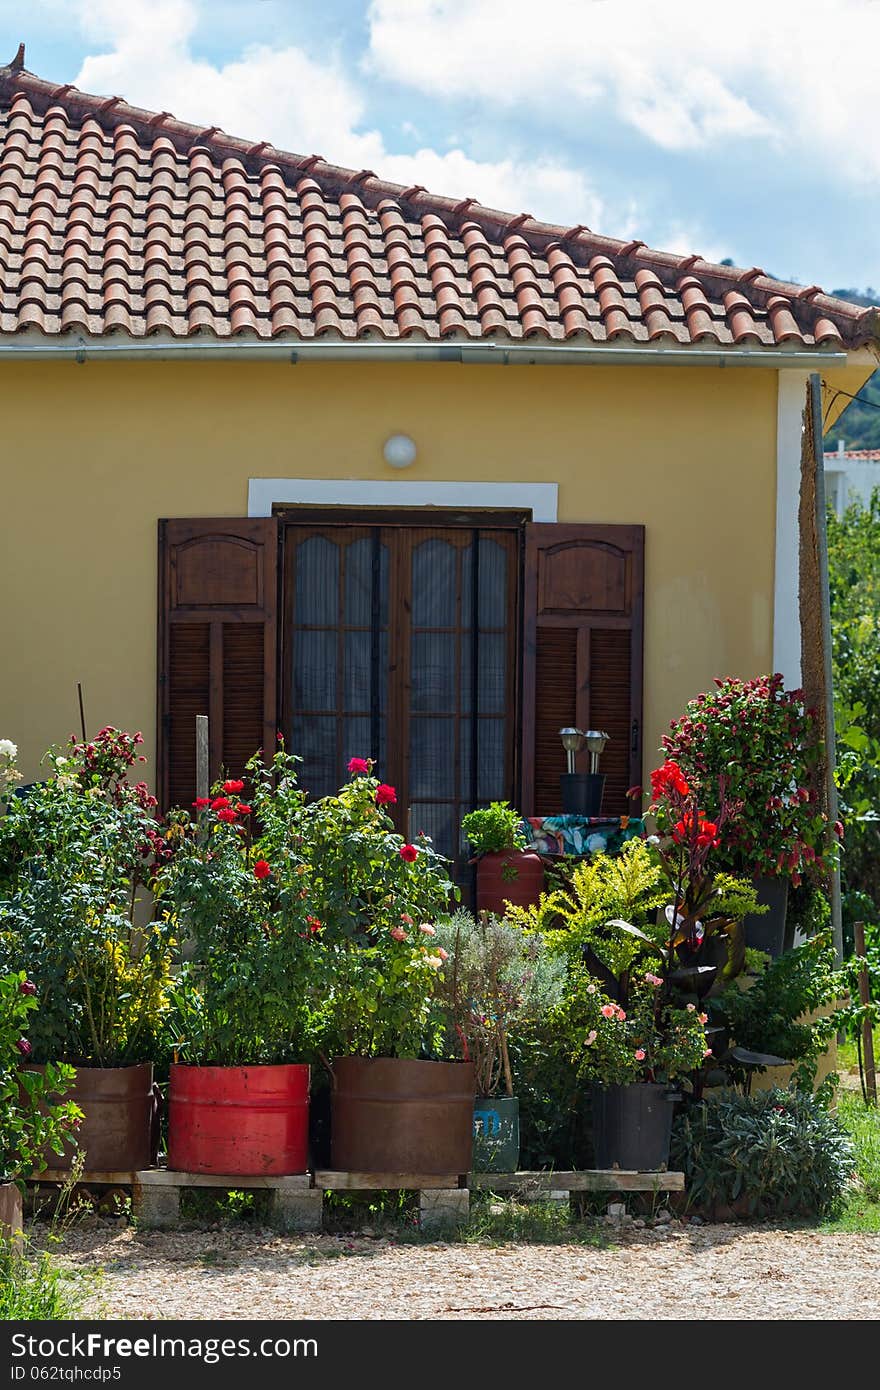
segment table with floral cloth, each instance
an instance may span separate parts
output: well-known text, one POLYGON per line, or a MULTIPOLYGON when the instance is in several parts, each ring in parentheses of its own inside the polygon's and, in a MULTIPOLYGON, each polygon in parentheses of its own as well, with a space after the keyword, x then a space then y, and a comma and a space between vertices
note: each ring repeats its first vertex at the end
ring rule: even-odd
POLYGON ((529 841, 528 848, 544 856, 579 856, 603 854, 616 855, 627 841, 646 836, 644 819, 632 816, 612 817, 592 817, 571 814, 523 819, 522 828, 529 841))

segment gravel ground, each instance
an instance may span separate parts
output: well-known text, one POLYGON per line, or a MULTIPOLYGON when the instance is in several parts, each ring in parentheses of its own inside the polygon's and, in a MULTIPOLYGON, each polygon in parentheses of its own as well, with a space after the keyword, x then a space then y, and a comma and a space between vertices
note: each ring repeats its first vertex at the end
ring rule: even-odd
POLYGON ((104 1318, 203 1319, 656 1319, 671 1318, 868 1319, 880 1317, 880 1235, 673 1224, 660 1229, 622 1229, 603 1244, 528 1244, 402 1243, 359 1236, 279 1236, 268 1230, 243 1226, 140 1233, 128 1227, 68 1231, 61 1255, 73 1268, 103 1269, 100 1285, 83 1315, 104 1318))

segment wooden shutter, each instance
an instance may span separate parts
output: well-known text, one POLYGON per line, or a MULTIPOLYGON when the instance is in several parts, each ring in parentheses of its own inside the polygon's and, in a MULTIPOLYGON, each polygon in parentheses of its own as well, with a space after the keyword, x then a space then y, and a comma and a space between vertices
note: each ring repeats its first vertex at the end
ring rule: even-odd
POLYGON ((273 751, 276 733, 277 603, 277 521, 273 518, 159 521, 158 783, 161 806, 190 805, 195 795, 195 715, 209 716, 211 779, 223 770, 240 777, 248 759, 260 748, 273 751))
MULTIPOLYGON (((644 527, 638 526, 533 523, 526 526, 524 620, 522 804, 525 815, 557 815, 561 809, 559 778, 566 765, 558 729, 568 726, 605 730, 611 736, 600 765, 606 776, 603 813, 624 814, 632 810, 625 791, 641 781, 641 760, 644 527)), ((588 771, 587 755, 581 754, 578 770, 588 771)))

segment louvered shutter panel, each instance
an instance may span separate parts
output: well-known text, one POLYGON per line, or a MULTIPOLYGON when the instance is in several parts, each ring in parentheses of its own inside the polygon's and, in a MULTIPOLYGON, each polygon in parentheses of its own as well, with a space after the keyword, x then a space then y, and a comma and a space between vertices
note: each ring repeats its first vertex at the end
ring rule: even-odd
POLYGON ((190 805, 195 795, 195 715, 204 713, 209 719, 211 780, 223 769, 239 777, 248 759, 260 748, 273 751, 276 731, 277 603, 277 521, 272 518, 165 520, 159 522, 159 740, 158 781, 162 806, 190 805))
MULTIPOLYGON (((561 811, 560 775, 567 769, 559 729, 568 726, 606 730, 611 737, 600 765, 606 776, 603 812, 613 815, 633 812, 625 792, 641 781, 641 762, 644 527, 634 526, 532 523, 526 527, 524 618, 522 806, 527 815, 554 815, 561 811)), ((579 771, 589 770, 585 753, 578 761, 579 771)))

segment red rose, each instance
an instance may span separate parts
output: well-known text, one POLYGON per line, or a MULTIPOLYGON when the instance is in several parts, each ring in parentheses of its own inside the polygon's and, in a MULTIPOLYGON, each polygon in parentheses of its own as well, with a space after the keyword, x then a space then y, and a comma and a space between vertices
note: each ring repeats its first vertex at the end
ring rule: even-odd
POLYGON ((348 772, 353 775, 368 775, 369 771, 369 764, 367 760, 359 757, 352 757, 347 766, 348 772))
POLYGON ((254 875, 258 880, 262 880, 268 877, 271 873, 271 868, 268 862, 263 859, 256 861, 253 867, 253 871, 254 875))
POLYGON ((250 815, 252 810, 250 805, 242 803, 238 803, 236 807, 237 813, 242 816, 250 815))
POLYGON ((19 984, 19 992, 23 995, 34 996, 38 993, 36 987, 31 981, 25 980, 19 984))
POLYGON ((15 1044, 18 1051, 22 1057, 26 1059, 31 1056, 32 1050, 31 1044, 25 1038, 20 1038, 15 1044))
POLYGON ((216 811, 223 809, 229 808, 231 803, 228 797, 222 796, 214 799, 211 803, 211 808, 216 811))
POLYGON ((395 788, 387 784, 382 783, 377 786, 375 798, 378 806, 396 803, 397 799, 395 788))
POLYGON ((307 916, 306 920, 310 933, 315 934, 322 930, 323 924, 320 920, 313 916, 307 916))
POLYGON ((228 780, 223 783, 223 791, 230 794, 240 793, 244 788, 244 782, 241 780, 228 780))
POLYGON ((399 852, 402 859, 410 864, 418 858, 419 851, 413 844, 403 844, 400 848, 399 852))
POLYGON ((218 810, 218 819, 226 823, 233 823, 236 819, 236 811, 230 807, 226 807, 218 810))
POLYGON ((209 808, 210 803, 210 799, 205 797, 198 797, 192 804, 193 807, 199 811, 209 808))

